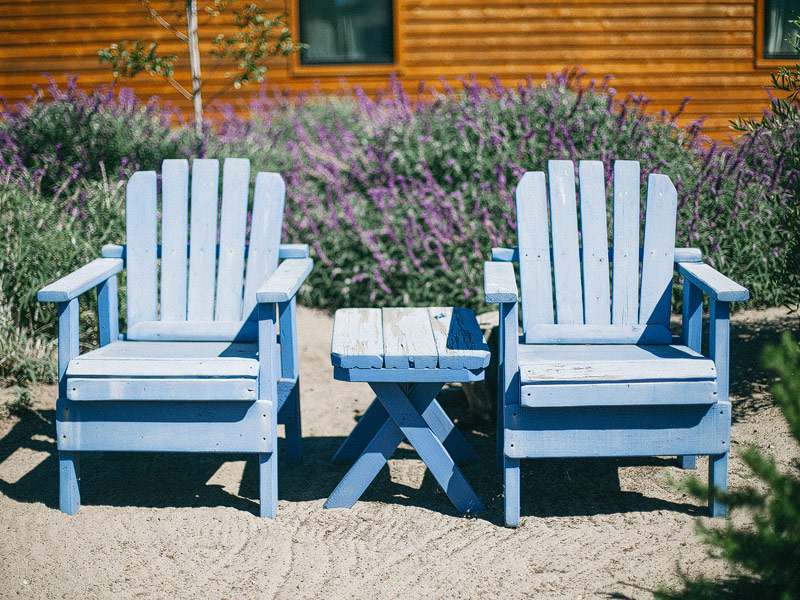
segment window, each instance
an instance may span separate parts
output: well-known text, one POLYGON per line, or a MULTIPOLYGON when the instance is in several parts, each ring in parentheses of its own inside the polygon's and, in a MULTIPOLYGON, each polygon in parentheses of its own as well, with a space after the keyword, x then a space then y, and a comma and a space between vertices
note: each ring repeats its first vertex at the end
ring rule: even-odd
POLYGON ((790 34, 797 40, 797 29, 789 22, 800 17, 800 0, 758 0, 757 4, 756 43, 756 50, 757 64, 763 61, 763 65, 767 66, 777 63, 785 63, 789 60, 796 59, 800 56, 796 50, 788 43, 787 38, 790 34))
POLYGON ((394 40, 394 20, 392 0, 298 0, 299 39, 310 46, 301 52, 300 65, 391 64, 395 61, 394 40))

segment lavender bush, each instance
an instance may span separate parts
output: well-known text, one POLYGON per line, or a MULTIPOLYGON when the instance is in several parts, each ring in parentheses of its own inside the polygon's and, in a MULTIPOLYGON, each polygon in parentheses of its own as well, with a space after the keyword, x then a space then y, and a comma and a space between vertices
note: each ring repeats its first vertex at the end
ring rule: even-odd
POLYGON ((103 88, 87 94, 78 90, 73 79, 64 91, 51 84, 49 102, 40 96, 0 114, 0 286, 11 320, 21 329, 49 337, 55 334, 52 308, 37 304, 34 292, 44 284, 97 256, 102 243, 124 241, 124 221, 121 185, 132 168, 157 168, 162 158, 197 155, 250 157, 255 170, 279 171, 286 179, 288 192, 284 240, 310 243, 317 264, 302 295, 306 303, 329 309, 357 305, 458 304, 485 311, 482 299, 482 264, 493 246, 516 244, 513 188, 524 171, 543 169, 550 158, 603 159, 610 179, 615 158, 641 160, 643 175, 656 170, 671 176, 680 194, 677 244, 701 248, 710 262, 748 287, 755 305, 776 305, 785 300, 785 288, 774 283, 789 238, 786 219, 797 206, 798 166, 791 149, 800 147, 800 126, 751 131, 732 145, 713 145, 703 135, 700 121, 684 129, 675 126, 676 114, 647 113, 647 99, 632 95, 617 101, 609 81, 589 82, 579 69, 558 73, 539 85, 529 81, 514 88, 463 79, 455 89, 442 82, 440 92, 422 84, 412 96, 394 79, 383 93, 371 99, 357 88, 341 98, 268 96, 265 91, 253 99, 248 120, 226 105, 217 106, 216 127, 199 149, 190 130, 168 126, 181 118, 154 100, 143 105, 128 91, 103 88))
MULTIPOLYGON (((77 77, 68 77, 66 88, 61 88, 49 77, 50 84, 45 90, 35 89, 30 101, 10 107, 2 98, 0 104, 0 172, 5 172, 5 178, 20 185, 32 185, 57 200, 74 192, 78 179, 99 180, 106 176, 115 179, 123 178, 139 168, 155 168, 165 156, 192 155, 185 130, 171 131, 170 124, 181 117, 179 112, 153 98, 146 104, 141 103, 130 88, 101 87, 86 93, 77 88, 77 77)), ((85 198, 79 197, 77 201, 82 205, 85 198)))
POLYGON ((482 263, 493 245, 515 245, 514 185, 525 170, 545 168, 547 158, 603 159, 609 179, 616 158, 641 160, 643 177, 654 170, 671 176, 679 191, 678 245, 699 247, 714 265, 749 286, 756 304, 776 304, 782 292, 770 283, 776 259, 785 244, 780 235, 784 223, 787 180, 796 176, 781 159, 781 148, 797 139, 752 135, 734 147, 712 145, 702 135, 701 122, 682 130, 674 125, 676 115, 646 113, 647 99, 635 95, 618 102, 608 82, 587 82, 579 70, 559 73, 540 85, 530 82, 511 89, 497 82, 487 87, 465 79, 457 91, 444 84, 443 93, 422 86, 413 98, 394 80, 385 93, 372 100, 357 89, 344 99, 308 98, 296 105, 262 95, 252 103, 250 120, 243 120, 230 110, 224 111, 216 140, 210 143, 209 153, 219 156, 245 153, 260 168, 281 171, 288 181, 288 198, 285 233, 290 240, 310 242, 320 263, 311 276, 304 301, 322 307, 374 304, 460 304, 481 310, 482 263))

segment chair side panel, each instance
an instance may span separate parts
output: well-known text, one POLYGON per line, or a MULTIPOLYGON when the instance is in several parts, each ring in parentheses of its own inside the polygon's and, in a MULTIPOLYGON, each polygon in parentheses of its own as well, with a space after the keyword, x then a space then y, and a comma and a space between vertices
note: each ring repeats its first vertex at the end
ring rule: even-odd
POLYGON ((184 159, 163 160, 162 173, 162 226, 161 281, 161 319, 167 321, 186 321, 187 293, 188 203, 188 188, 189 166, 188 161, 184 159))
POLYGON ((255 320, 256 292, 277 268, 280 240, 282 231, 285 199, 285 183, 279 174, 262 172, 257 174, 255 183, 253 207, 249 240, 247 267, 244 290, 242 319, 247 320, 255 320))
POLYGON ((158 288, 157 271, 157 177, 154 171, 135 172, 127 184, 126 202, 127 274, 127 309, 129 326, 140 321, 157 319, 158 304, 157 293, 158 288))
POLYGON ((537 323, 550 324, 554 323, 553 296, 548 225, 547 196, 544 172, 527 172, 521 179, 516 189, 517 230, 519 250, 522 315, 523 329, 526 333, 537 323))
POLYGON ((603 163, 599 161, 580 161, 579 166, 579 181, 581 216, 581 232, 584 300, 584 323, 589 324, 600 324, 605 325, 610 323, 610 287, 608 258, 609 256, 605 184, 603 163))
POLYGON ((667 175, 651 174, 648 179, 648 184, 644 239, 644 248, 642 261, 641 294, 639 322, 643 324, 669 324, 671 291, 672 286, 677 203, 677 191, 667 175))
POLYGON ((230 158, 225 160, 223 174, 221 214, 220 213, 219 252, 215 320, 220 321, 237 321, 241 319, 242 305, 242 291, 244 272, 244 255, 246 236, 246 227, 250 169, 249 159, 230 158))
POLYGON ((633 324, 638 322, 639 272, 640 183, 640 169, 638 161, 615 161, 614 172, 613 262, 612 269, 612 324, 633 324))
POLYGON ((579 324, 584 322, 580 263, 578 247, 578 229, 574 164, 570 161, 562 160, 548 162, 550 193, 550 209, 553 256, 553 274, 555 290, 556 315, 558 324, 579 324))
POLYGON ((189 278, 187 308, 187 319, 191 321, 213 321, 215 281, 219 164, 217 160, 205 159, 195 159, 192 166, 191 191, 191 218, 189 278))

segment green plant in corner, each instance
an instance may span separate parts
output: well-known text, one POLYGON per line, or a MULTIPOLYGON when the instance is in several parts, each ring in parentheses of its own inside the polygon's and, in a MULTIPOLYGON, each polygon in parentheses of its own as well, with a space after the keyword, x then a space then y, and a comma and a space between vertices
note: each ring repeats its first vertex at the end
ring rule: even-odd
POLYGON ((16 387, 14 390, 14 398, 7 403, 7 408, 10 414, 20 415, 33 409, 33 397, 29 389, 25 387, 16 387))
MULTIPOLYGON (((777 467, 774 457, 766 457, 753 445, 740 455, 748 467, 767 491, 751 486, 723 495, 731 510, 744 509, 752 516, 753 527, 738 528, 729 520, 724 528, 710 527, 699 521, 697 531, 705 542, 721 551, 721 556, 733 569, 733 577, 715 581, 702 577, 692 579, 682 573, 684 588, 677 591, 659 590, 654 596, 660 600, 734 598, 768 600, 790 600, 800 598, 800 478, 800 458, 795 458, 792 470, 784 472, 777 467)), ((800 347, 787 331, 778 347, 768 347, 764 355, 764 362, 778 377, 771 390, 785 417, 795 440, 800 444, 800 347)), ((708 489, 692 476, 685 485, 697 497, 708 497, 708 489)))
MULTIPOLYGON (((237 0, 214 0, 204 7, 207 17, 203 23, 199 23, 197 0, 185 0, 185 11, 173 11, 171 16, 185 23, 185 33, 165 19, 153 6, 150 0, 139 0, 150 14, 151 19, 187 44, 191 79, 191 91, 174 78, 176 55, 159 55, 156 43, 122 41, 99 51, 100 61, 111 65, 115 77, 132 78, 143 72, 162 77, 193 104, 196 136, 201 139, 203 132, 203 108, 232 87, 236 89, 251 81, 262 81, 267 71, 266 59, 278 55, 284 56, 303 49, 305 45, 295 43, 285 21, 287 14, 268 17, 263 9, 256 3, 247 4, 242 10, 232 13, 237 33, 231 36, 220 34, 214 37, 212 55, 214 62, 205 78, 202 77, 198 32, 199 28, 229 9, 237 0), (204 102, 201 94, 212 74, 227 64, 228 70, 223 74, 230 80, 204 102)), ((172 5, 179 0, 168 0, 172 5)))

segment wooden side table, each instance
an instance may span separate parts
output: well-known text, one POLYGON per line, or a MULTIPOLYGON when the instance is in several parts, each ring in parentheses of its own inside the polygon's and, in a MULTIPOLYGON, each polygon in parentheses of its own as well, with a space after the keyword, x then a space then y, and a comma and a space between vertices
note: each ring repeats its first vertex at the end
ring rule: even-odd
POLYGON ((404 438, 413 446, 458 510, 467 514, 485 509, 455 463, 477 457, 435 398, 445 383, 481 381, 490 359, 490 353, 473 312, 464 308, 435 307, 431 308, 368 308, 340 309, 335 314, 331 354, 335 378, 344 381, 368 382, 377 397, 334 456, 334 462, 355 462, 325 503, 325 508, 349 508, 357 501, 404 438))

